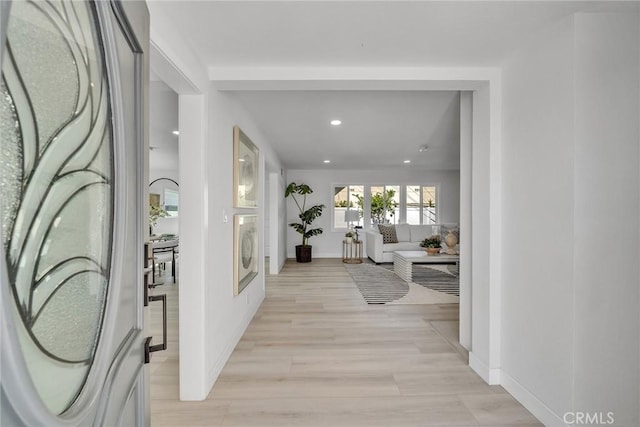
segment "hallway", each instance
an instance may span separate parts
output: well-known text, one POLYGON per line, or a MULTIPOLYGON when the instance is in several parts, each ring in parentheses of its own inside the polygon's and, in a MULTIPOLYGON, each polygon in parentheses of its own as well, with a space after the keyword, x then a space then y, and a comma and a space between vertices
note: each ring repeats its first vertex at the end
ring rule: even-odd
POLYGON ((177 310, 170 309, 175 301, 175 285, 158 287, 156 291, 169 293, 170 347, 166 355, 156 353, 152 362, 152 426, 320 426, 433 426, 541 426, 534 417, 499 386, 488 386, 468 367, 460 350, 442 337, 457 318, 457 305, 366 305, 339 259, 316 259, 310 264, 299 264, 289 261, 279 276, 267 276, 266 298, 205 402, 178 402, 178 377, 177 334, 177 310))

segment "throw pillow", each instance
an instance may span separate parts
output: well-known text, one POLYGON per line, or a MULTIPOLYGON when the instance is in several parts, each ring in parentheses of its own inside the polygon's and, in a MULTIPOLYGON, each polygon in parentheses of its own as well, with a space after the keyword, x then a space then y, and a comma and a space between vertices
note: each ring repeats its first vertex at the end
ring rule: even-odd
POLYGON ((379 230, 383 237, 383 244, 390 243, 398 243, 397 235, 396 232, 395 225, 388 225, 378 224, 379 230))

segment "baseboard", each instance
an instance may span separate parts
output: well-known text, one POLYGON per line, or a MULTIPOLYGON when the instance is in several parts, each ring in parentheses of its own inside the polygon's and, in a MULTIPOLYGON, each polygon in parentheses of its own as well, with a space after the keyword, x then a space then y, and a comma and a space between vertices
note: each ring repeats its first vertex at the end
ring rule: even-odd
POLYGON ((242 323, 239 324, 233 331, 232 339, 228 343, 223 350, 218 356, 213 366, 209 369, 208 376, 209 379, 207 387, 207 391, 203 399, 204 400, 210 392, 235 348, 241 339, 250 323, 264 300, 265 296, 263 293, 261 298, 249 316, 246 316, 242 323))
MULTIPOLYGON (((316 253, 315 250, 312 254, 312 259, 315 258, 330 258, 341 259, 343 254, 339 253, 322 253, 320 252, 316 253)), ((296 257, 295 253, 291 254, 288 254, 288 259, 295 259, 296 257)))
POLYGON ((547 427, 567 427, 560 417, 534 395, 509 375, 500 369, 491 369, 470 351, 469 356, 469 366, 486 382, 491 385, 500 385, 547 427))
POLYGON ((500 369, 491 369, 483 362, 472 352, 469 352, 469 365, 487 384, 492 385, 496 385, 500 384, 501 377, 501 373, 500 369))
POLYGON ((501 385, 506 390, 528 410, 541 422, 547 427, 565 427, 568 425, 563 422, 561 418, 523 386, 509 375, 503 371, 501 373, 501 385))

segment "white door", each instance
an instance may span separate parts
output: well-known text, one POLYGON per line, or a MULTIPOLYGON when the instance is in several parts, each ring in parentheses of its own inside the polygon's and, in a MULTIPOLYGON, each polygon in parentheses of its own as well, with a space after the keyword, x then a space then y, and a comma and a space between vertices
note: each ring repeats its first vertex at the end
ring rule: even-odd
POLYGON ((135 21, 128 19, 121 3, 105 1, 48 0, 26 1, 0 1, 0 51, 2 78, 0 89, 0 285, 1 355, 1 425, 50 426, 63 425, 128 426, 148 424, 148 401, 144 363, 142 259, 143 255, 143 196, 142 185, 146 66, 141 47, 148 44, 148 16, 144 3, 132 2, 125 9, 137 8, 135 21))

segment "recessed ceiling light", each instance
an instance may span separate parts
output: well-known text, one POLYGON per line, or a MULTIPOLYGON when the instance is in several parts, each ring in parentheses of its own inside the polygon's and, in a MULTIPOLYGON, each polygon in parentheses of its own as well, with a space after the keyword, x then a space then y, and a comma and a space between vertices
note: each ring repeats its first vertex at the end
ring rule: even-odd
POLYGON ((332 161, 328 160, 324 160, 323 162, 326 164, 330 163, 332 161))
POLYGON ((176 130, 172 132, 174 135, 179 135, 179 131, 176 130))
POLYGON ((338 126, 342 124, 342 121, 337 119, 335 119, 330 121, 330 124, 334 126, 338 126))
POLYGON ((411 163, 411 160, 404 160, 403 163, 407 164, 411 163))

